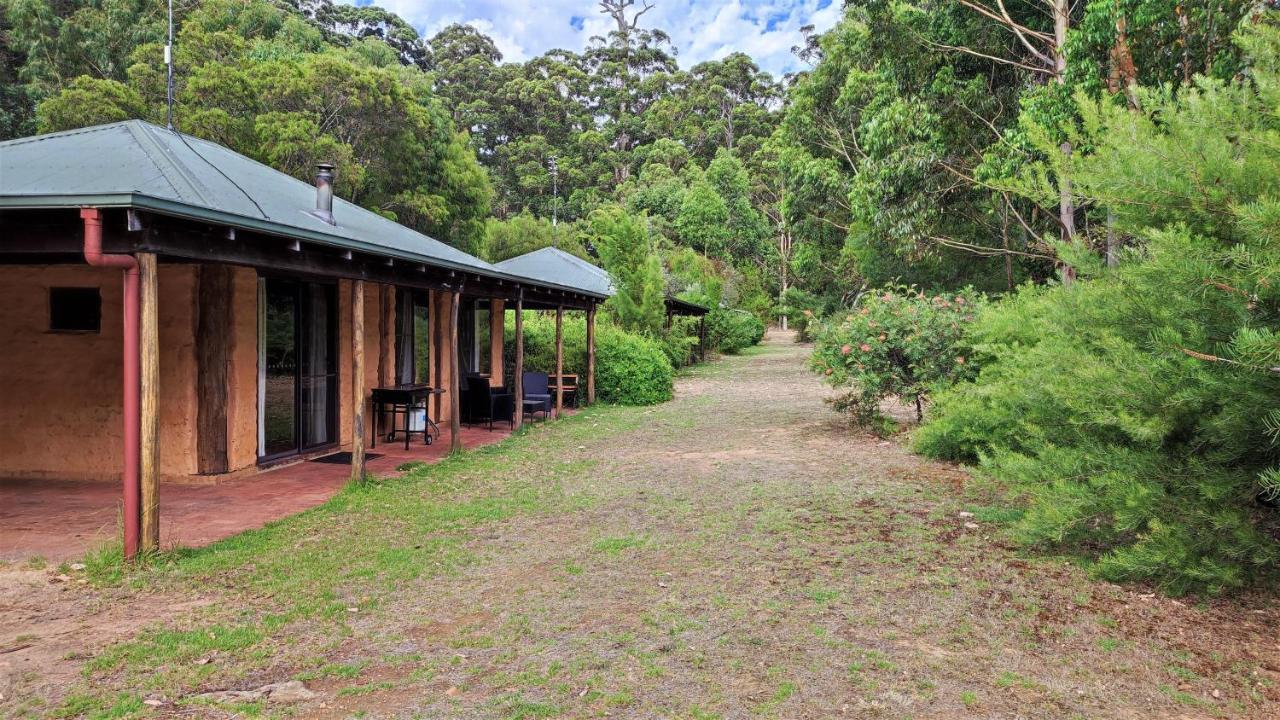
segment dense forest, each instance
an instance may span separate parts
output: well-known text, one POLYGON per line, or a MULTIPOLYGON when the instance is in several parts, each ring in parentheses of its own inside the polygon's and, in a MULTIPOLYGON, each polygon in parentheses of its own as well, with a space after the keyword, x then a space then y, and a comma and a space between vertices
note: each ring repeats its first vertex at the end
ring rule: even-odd
MULTIPOLYGON (((661 293, 671 292, 716 308, 715 332, 733 335, 732 307, 767 321, 788 320, 818 342, 813 367, 851 394, 836 403, 882 433, 892 426, 877 405, 886 394, 913 399, 924 425, 915 438, 923 452, 977 464, 1026 509, 1019 531, 1031 543, 1071 547, 1117 579, 1154 579, 1174 590, 1238 588, 1274 576, 1280 556, 1280 431, 1275 238, 1280 230, 1275 193, 1280 182, 1276 3, 1240 0, 850 0, 838 25, 794 48, 802 70, 779 79, 740 53, 681 69, 667 32, 646 23, 644 2, 601 0, 613 29, 580 51, 554 50, 523 62, 506 62, 493 40, 471 26, 453 25, 426 39, 390 11, 317 0, 178 0, 175 125, 303 178, 319 159, 337 162, 340 195, 495 262, 551 243, 605 264, 623 291, 610 309, 627 329, 661 334, 661 293)), ((165 6, 158 0, 5 0, 0 36, 0 137, 13 137, 135 117, 165 122, 165 6)), ((686 340, 666 348, 673 360, 689 350, 686 340)))

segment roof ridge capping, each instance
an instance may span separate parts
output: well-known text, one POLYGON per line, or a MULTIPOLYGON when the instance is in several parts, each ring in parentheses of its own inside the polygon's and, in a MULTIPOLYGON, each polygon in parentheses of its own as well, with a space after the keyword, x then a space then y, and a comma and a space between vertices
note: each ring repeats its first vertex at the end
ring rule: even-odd
POLYGON ((30 144, 66 137, 101 132, 122 127, 126 127, 133 123, 146 123, 136 118, 104 124, 39 134, 0 141, 0 148, 30 144))

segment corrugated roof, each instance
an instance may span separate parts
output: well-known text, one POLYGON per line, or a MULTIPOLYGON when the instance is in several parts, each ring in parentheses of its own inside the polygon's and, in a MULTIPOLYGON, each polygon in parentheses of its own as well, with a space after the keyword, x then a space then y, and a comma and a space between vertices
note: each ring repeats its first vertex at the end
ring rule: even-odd
MULTIPOLYGON (((237 153, 223 146, 134 119, 117 123, 0 142, 0 207, 136 207, 350 249, 502 277, 506 275, 482 260, 337 197, 332 211, 337 225, 330 225, 310 213, 315 203, 316 187, 237 153)), ((549 284, 573 288, 561 280, 547 278, 549 284)))
POLYGON ((576 256, 554 247, 545 247, 526 254, 496 263, 498 269, 534 279, 556 282, 550 278, 560 278, 559 282, 567 283, 599 295, 612 296, 615 292, 611 278, 605 270, 576 256))
MULTIPOLYGON (((611 277, 607 271, 581 258, 554 247, 545 247, 495 264, 498 269, 539 280, 558 277, 577 286, 607 297, 616 293, 611 277)), ((678 314, 698 315, 707 313, 707 307, 668 294, 665 299, 666 305, 678 314)))

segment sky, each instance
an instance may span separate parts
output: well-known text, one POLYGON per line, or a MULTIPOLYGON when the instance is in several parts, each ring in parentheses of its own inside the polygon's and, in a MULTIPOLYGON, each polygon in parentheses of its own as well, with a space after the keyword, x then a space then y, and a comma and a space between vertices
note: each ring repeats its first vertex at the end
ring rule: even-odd
MULTIPOLYGON (((820 32, 829 29, 840 17, 840 2, 832 0, 648 0, 655 6, 641 18, 641 27, 665 29, 671 36, 680 66, 685 68, 738 51, 751 55, 762 68, 777 75, 804 67, 791 52, 791 47, 802 44, 801 26, 812 24, 820 32)), ((376 4, 402 16, 428 38, 451 23, 468 23, 492 37, 507 61, 523 61, 554 48, 582 51, 591 36, 607 34, 613 21, 599 12, 597 0, 340 0, 360 5, 376 4)), ((645 0, 637 0, 638 8, 645 0)))

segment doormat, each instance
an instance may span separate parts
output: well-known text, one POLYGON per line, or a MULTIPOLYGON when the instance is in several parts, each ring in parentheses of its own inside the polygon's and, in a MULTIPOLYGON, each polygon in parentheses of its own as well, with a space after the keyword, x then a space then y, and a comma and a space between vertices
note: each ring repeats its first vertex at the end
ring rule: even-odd
MULTIPOLYGON (((336 464, 347 465, 352 462, 352 452, 339 452, 333 454, 311 460, 310 462, 326 464, 336 464)), ((365 460, 372 460, 383 456, 381 453, 365 453, 365 460)))

